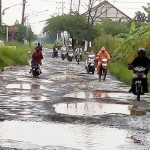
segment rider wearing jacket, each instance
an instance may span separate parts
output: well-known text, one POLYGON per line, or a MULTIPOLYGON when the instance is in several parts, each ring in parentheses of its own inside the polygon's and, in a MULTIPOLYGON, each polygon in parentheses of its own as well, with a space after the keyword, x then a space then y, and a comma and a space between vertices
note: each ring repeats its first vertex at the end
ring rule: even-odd
POLYGON ((75 51, 76 54, 75 59, 76 59, 78 52, 80 55, 82 61, 82 47, 81 49, 80 44, 75 51))
MULTIPOLYGON (((104 58, 109 60, 110 58, 110 56, 106 50, 105 47, 102 47, 98 53, 97 54, 96 60, 98 61, 97 70, 98 74, 99 73, 101 69, 102 59, 104 58)), ((108 71, 108 70, 107 69, 107 71, 108 71)))
MULTIPOLYGON (((38 66, 40 70, 41 74, 42 73, 40 67, 41 64, 42 66, 42 61, 40 61, 44 58, 43 57, 41 50, 39 46, 38 45, 35 49, 35 50, 32 55, 32 59, 31 63, 32 65, 34 61, 37 61, 38 62, 38 66)), ((31 69, 30 72, 28 73, 31 73, 31 69)))
MULTIPOLYGON (((132 66, 134 68, 138 66, 143 66, 141 67, 147 68, 150 64, 150 59, 149 58, 145 56, 146 52, 147 51, 143 48, 139 48, 138 51, 138 56, 134 58, 134 59, 130 65, 129 67, 132 66)), ((145 72, 146 77, 147 78, 143 79, 144 88, 144 92, 147 93, 148 93, 148 84, 147 80, 148 68, 145 72)), ((130 89, 129 90, 130 94, 132 91, 134 93, 133 89, 136 89, 134 87, 134 83, 135 79, 133 77, 132 82, 132 84, 130 89)))

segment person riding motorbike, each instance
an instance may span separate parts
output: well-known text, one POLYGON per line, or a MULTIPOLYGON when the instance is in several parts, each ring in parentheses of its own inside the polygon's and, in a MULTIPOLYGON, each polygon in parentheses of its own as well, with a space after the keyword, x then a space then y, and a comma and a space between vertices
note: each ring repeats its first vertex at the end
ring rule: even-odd
MULTIPOLYGON (((36 61, 38 62, 38 68, 40 69, 40 73, 42 73, 41 70, 40 65, 42 65, 42 61, 41 60, 43 59, 43 55, 41 51, 40 47, 37 46, 35 49, 35 51, 33 53, 31 59, 32 57, 31 63, 31 67, 35 60, 36 61)), ((30 71, 29 73, 31 73, 31 68, 30 71)))
POLYGON ((42 51, 42 47, 38 41, 38 43, 36 47, 39 47, 40 51, 42 51))
POLYGON ((65 44, 61 47, 61 56, 62 54, 66 56, 67 48, 65 44))
MULTIPOLYGON (((106 50, 105 46, 104 48, 103 46, 97 54, 96 59, 98 61, 97 68, 97 72, 99 73, 101 69, 102 59, 104 59, 104 58, 108 60, 110 60, 110 56, 106 50)), ((107 69, 107 75, 108 73, 108 67, 107 69)))
MULTIPOLYGON (((150 63, 150 59, 146 56, 145 57, 146 51, 145 49, 141 47, 142 48, 138 48, 138 56, 134 58, 134 59, 130 65, 129 63, 128 69, 131 67, 136 68, 134 67, 141 66, 145 68, 149 67, 150 63)), ((148 68, 145 72, 146 78, 143 78, 144 92, 147 93, 148 93, 148 83, 147 78, 148 70, 149 70, 148 68)), ((134 94, 134 88, 135 90, 134 86, 135 86, 134 84, 135 80, 133 77, 131 87, 129 90, 129 93, 133 92, 134 94)))
POLYGON ((91 47, 89 47, 87 52, 86 53, 86 59, 85 63, 87 67, 89 63, 88 60, 89 60, 88 57, 90 55, 95 55, 95 53, 93 52, 91 47))
POLYGON ((81 49, 80 44, 75 51, 76 55, 75 54, 75 59, 76 59, 78 52, 80 54, 81 60, 82 62, 82 47, 81 49))
POLYGON ((72 44, 70 42, 67 46, 67 53, 66 54, 68 58, 68 52, 73 52, 72 44))
POLYGON ((66 53, 67 49, 65 43, 61 48, 61 53, 66 53))

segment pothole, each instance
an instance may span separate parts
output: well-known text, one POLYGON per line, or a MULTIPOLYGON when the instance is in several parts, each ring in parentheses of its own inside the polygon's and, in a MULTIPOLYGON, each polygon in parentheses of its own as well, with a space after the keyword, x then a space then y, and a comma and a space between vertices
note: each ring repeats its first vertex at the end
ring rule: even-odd
POLYGON ((81 91, 79 92, 77 92, 64 95, 64 97, 80 98, 85 98, 83 99, 88 98, 103 98, 107 97, 107 93, 97 92, 91 92, 85 91, 87 92, 81 91))
POLYGON ((117 114, 134 115, 139 116, 146 115, 147 112, 143 110, 138 110, 137 107, 136 107, 132 105, 128 105, 114 104, 110 104, 94 102, 81 102, 79 103, 65 103, 55 104, 54 106, 56 113, 66 114, 70 115, 79 116, 89 116, 100 115, 113 114, 117 114))
POLYGON ((29 84, 21 83, 19 84, 10 84, 6 85, 6 89, 21 89, 25 90, 36 89, 45 89, 44 86, 36 84, 29 84))
POLYGON ((43 96, 19 96, 15 97, 12 97, 11 100, 20 101, 45 101, 49 100, 47 97, 43 96))

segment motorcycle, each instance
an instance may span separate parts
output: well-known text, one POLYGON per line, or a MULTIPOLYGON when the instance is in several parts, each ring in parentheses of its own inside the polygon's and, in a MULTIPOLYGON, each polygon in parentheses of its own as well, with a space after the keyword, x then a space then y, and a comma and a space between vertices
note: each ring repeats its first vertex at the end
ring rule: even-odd
POLYGON ((79 65, 79 62, 81 62, 81 53, 77 53, 76 56, 76 60, 79 65))
POLYGON ((86 62, 86 68, 85 66, 87 73, 93 72, 91 73, 94 74, 95 70, 95 66, 94 62, 95 58, 95 55, 91 54, 93 55, 88 55, 88 60, 85 60, 89 63, 87 64, 86 62))
POLYGON ((144 85, 143 80, 147 80, 147 75, 146 77, 145 71, 148 69, 141 66, 133 67, 129 64, 128 65, 128 70, 133 70, 134 74, 133 75, 133 82, 134 86, 133 86, 134 88, 132 92, 133 92, 133 94, 137 96, 137 100, 140 101, 141 94, 142 95, 146 94, 145 93, 145 89, 144 91, 145 88, 144 85))
POLYGON ((62 52, 61 57, 63 61, 66 57, 66 52, 62 52))
POLYGON ((32 67, 31 72, 33 76, 34 77, 38 77, 39 76, 41 72, 39 68, 38 62, 37 61, 33 61, 31 65, 31 69, 32 67))
POLYGON ((58 48, 54 48, 56 49, 54 50, 53 51, 52 57, 54 58, 57 58, 58 56, 58 48))
POLYGON ((68 52, 68 56, 67 57, 68 61, 72 62, 73 58, 73 51, 69 51, 71 52, 68 52))
POLYGON ((102 62, 101 67, 99 74, 99 79, 101 80, 105 80, 106 78, 107 72, 108 60, 104 58, 102 58, 102 62))

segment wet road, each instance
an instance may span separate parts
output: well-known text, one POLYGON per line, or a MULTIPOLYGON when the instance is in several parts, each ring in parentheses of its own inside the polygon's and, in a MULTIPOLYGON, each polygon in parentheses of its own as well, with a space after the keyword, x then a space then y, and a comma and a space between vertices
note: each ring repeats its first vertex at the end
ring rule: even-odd
POLYGON ((149 125, 150 121, 150 117, 149 113, 150 107, 150 94, 143 96, 141 101, 137 102, 135 97, 131 94, 127 93, 129 87, 120 82, 110 75, 108 75, 106 81, 99 82, 96 72, 94 75, 86 73, 83 62, 79 65, 74 61, 70 63, 65 60, 64 61, 59 58, 51 58, 51 51, 45 48, 43 52, 44 57, 42 69, 42 73, 39 78, 33 78, 29 72, 30 66, 14 67, 6 67, 4 72, 0 74, 0 143, 0 150, 18 149, 43 150, 114 150, 150 150, 150 129, 149 125))

